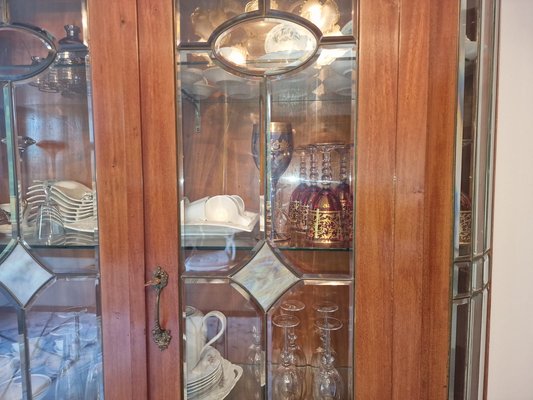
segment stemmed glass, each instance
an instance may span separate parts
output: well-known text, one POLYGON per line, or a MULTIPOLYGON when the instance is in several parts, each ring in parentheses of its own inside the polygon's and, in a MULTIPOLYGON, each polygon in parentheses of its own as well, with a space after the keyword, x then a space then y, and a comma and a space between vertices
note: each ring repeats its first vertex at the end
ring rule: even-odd
POLYGON ((313 198, 309 205, 309 217, 310 223, 308 223, 307 238, 310 243, 325 246, 337 246, 343 243, 343 232, 341 218, 341 205, 337 196, 331 186, 332 177, 331 168, 331 151, 339 145, 331 142, 331 144, 321 144, 316 146, 322 151, 323 158, 322 167, 322 188, 313 198))
POLYGON ((335 357, 334 357, 331 345, 331 332, 342 328, 342 321, 332 317, 324 317, 315 321, 315 325, 321 333, 320 336, 322 340, 324 350, 320 358, 319 368, 315 372, 313 379, 313 399, 318 400, 341 400, 343 392, 343 381, 338 371, 334 366, 335 357))
POLYGON ((80 374, 83 369, 83 360, 80 356, 81 346, 81 337, 80 333, 81 329, 81 316, 86 312, 86 308, 79 310, 66 310, 63 312, 58 312, 57 316, 68 321, 60 325, 50 332, 52 336, 58 337, 54 344, 61 346, 57 350, 62 351, 62 360, 58 376, 56 381, 55 394, 55 398, 60 399, 79 400, 83 400, 85 389, 85 376, 82 378, 80 374))
POLYGON ((248 349, 247 360, 247 364, 251 366, 251 371, 256 383, 263 387, 265 374, 264 372, 265 358, 261 343, 261 335, 256 326, 252 326, 252 343, 248 349))
POLYGON ((299 218, 296 230, 297 236, 296 241, 305 241, 310 220, 309 216, 310 206, 319 192, 320 192, 320 188, 317 183, 318 179, 317 158, 317 149, 315 145, 309 145, 308 150, 310 157, 310 184, 303 193, 300 198, 300 207, 299 218))
POLYGON ((275 326, 283 329, 284 335, 283 348, 280 354, 280 363, 274 372, 273 377, 273 382, 274 398, 278 400, 298 400, 302 399, 303 389, 303 380, 298 371, 296 366, 293 362, 293 358, 289 347, 290 343, 289 336, 289 330, 297 326, 300 322, 298 318, 293 315, 282 314, 273 317, 272 322, 275 326))
MULTIPOLYGON (((270 159, 270 175, 271 189, 270 193, 271 215, 271 222, 272 226, 270 235, 272 239, 282 241, 288 238, 281 233, 281 224, 283 215, 281 211, 281 205, 278 196, 278 183, 280 178, 288 167, 292 158, 293 148, 293 130, 290 123, 274 122, 270 122, 270 147, 269 151, 270 159)), ((260 149, 260 132, 259 125, 254 124, 252 135, 252 155, 257 168, 261 170, 259 153, 260 149)), ((267 217, 269 215, 267 206, 267 217)))
POLYGON ((340 183, 335 189, 335 193, 341 204, 341 211, 342 227, 345 240, 351 243, 353 236, 353 196, 350 185, 348 181, 348 155, 351 145, 350 144, 339 147, 337 150, 340 154, 340 169, 339 173, 340 177, 340 183))
MULTIPOLYGON (((317 315, 317 320, 324 319, 328 319, 333 318, 332 315, 339 309, 338 305, 330 301, 325 300, 313 305, 313 307, 317 315)), ((311 365, 313 369, 319 368, 322 356, 325 350, 324 345, 324 339, 323 335, 324 331, 317 328, 317 332, 320 339, 320 343, 313 353, 311 360, 311 365)), ((333 349, 329 350, 335 355, 333 349)))
POLYGON ((302 199, 308 187, 307 180, 306 162, 307 148, 305 147, 300 147, 296 149, 300 156, 300 162, 299 183, 296 187, 291 194, 289 205, 289 222, 291 227, 291 231, 297 230, 300 217, 302 199))
POLYGON ((36 243, 48 245, 61 244, 65 239, 65 230, 63 222, 63 217, 58 204, 52 197, 51 193, 53 181, 44 181, 43 185, 45 193, 45 200, 39 207, 36 222, 36 226, 34 235, 36 243))
MULTIPOLYGON (((292 356, 294 365, 296 365, 298 371, 304 383, 306 380, 307 360, 304 352, 297 342, 298 335, 297 337, 295 328, 290 328, 288 333, 289 345, 289 350, 292 356)), ((297 313, 302 312, 305 308, 305 304, 298 300, 285 300, 280 306, 282 314, 297 316, 297 313)), ((305 383, 303 389, 302 397, 305 397, 305 383)))

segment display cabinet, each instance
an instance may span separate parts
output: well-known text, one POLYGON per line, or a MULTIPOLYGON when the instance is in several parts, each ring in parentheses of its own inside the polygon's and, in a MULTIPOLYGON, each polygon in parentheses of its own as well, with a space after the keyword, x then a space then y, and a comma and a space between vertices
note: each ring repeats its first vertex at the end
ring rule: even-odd
POLYGON ((318 398, 328 392, 342 399, 436 399, 481 397, 484 336, 488 304, 490 246, 491 128, 493 65, 497 2, 444 0, 328 0, 200 1, 106 0, 37 2, 4 0, 0 5, 1 128, 0 160, 1 294, 0 346, 3 377, 17 398, 67 398, 65 387, 105 389, 106 399, 248 398, 253 399, 318 398), (53 211, 48 225, 42 211, 53 211))
POLYGON ((86 3, 77 1, 62 1, 51 4, 32 1, 1 1, 0 6, 0 83, 2 87, 0 106, 1 123, 0 172, 1 231, 0 300, 1 315, 0 338, 1 369, 0 398, 5 399, 94 399, 103 397, 103 381, 100 324, 98 242, 96 190, 94 167, 94 143, 91 125, 91 106, 89 62, 89 50, 87 46, 86 3))

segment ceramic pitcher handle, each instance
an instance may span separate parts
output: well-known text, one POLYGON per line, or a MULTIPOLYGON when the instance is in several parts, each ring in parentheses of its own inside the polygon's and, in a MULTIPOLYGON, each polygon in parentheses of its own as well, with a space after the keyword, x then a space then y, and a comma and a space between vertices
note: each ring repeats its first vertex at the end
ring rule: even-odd
POLYGON ((200 358, 207 347, 208 347, 219 339, 225 332, 227 322, 226 321, 226 317, 222 312, 218 311, 211 311, 206 314, 202 319, 202 325, 206 323, 204 322, 210 317, 215 317, 219 319, 221 323, 221 328, 219 332, 210 340, 205 345, 200 352, 200 358))

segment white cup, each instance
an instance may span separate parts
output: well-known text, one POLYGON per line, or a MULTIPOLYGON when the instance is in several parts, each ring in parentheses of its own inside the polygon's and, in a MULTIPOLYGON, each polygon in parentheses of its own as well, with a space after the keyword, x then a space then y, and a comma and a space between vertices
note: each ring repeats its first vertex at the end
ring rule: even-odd
POLYGON ((231 223, 235 223, 239 218, 240 214, 239 210, 240 206, 231 196, 225 195, 217 195, 209 198, 205 204, 205 214, 208 221, 212 222, 231 223))
POLYGON ((191 306, 186 306, 186 355, 187 371, 190 373, 199 362, 206 348, 218 340, 225 332, 227 322, 224 314, 219 311, 211 311, 204 315, 201 311, 196 308, 191 306), (220 330, 207 342, 207 331, 206 320, 212 317, 217 318, 220 322, 220 330))

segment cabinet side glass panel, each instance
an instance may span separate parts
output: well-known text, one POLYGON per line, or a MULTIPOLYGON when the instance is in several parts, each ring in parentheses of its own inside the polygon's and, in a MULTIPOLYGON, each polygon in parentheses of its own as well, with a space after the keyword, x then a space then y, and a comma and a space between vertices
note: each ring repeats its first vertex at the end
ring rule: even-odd
POLYGON ((475 195, 473 221, 475 230, 473 254, 478 256, 485 251, 486 233, 487 213, 491 212, 487 207, 491 194, 488 190, 491 186, 488 182, 488 178, 492 176, 490 172, 489 153, 492 149, 489 145, 491 141, 493 120, 493 85, 494 77, 493 73, 495 22, 495 0, 483 0, 481 10, 481 27, 479 45, 479 72, 477 124, 477 149, 475 171, 475 195))
POLYGON ((495 68, 497 61, 496 39, 498 28, 498 0, 461 0, 461 10, 458 76, 459 86, 457 140, 455 239, 453 321, 450 372, 450 398, 484 398, 483 387, 485 371, 485 356, 487 308, 490 288, 491 227, 494 143, 495 68), (470 266, 470 287, 466 287, 461 296, 461 266, 470 266), (459 310, 465 304, 457 302, 469 302, 469 324, 465 323, 459 310), (468 335, 468 348, 464 357, 459 354, 459 342, 463 340, 468 335))
POLYGON ((15 369, 11 377, 3 382, 0 397, 12 398, 11 391, 21 391, 23 399, 82 398, 103 398, 103 390, 98 273, 98 236, 93 134, 90 122, 90 77, 88 72, 89 52, 87 42, 85 1, 75 0, 47 3, 31 0, 7 1, 1 3, 4 27, 25 27, 26 37, 4 36, 0 66, 4 78, 5 66, 12 62, 17 65, 18 77, 8 78, 0 105, 2 147, 0 151, 0 201, 2 212, 9 215, 10 234, 0 233, 0 240, 4 249, 7 237, 11 237, 13 251, 0 262, 4 297, 2 311, 9 302, 13 310, 2 326, 2 356, 10 357, 15 369), (11 354, 4 353, 7 347, 11 348, 11 354), (16 275, 22 267, 26 273, 16 275), (55 52, 55 57, 49 58, 50 52, 55 52), (33 34, 38 40, 30 40, 33 34))

